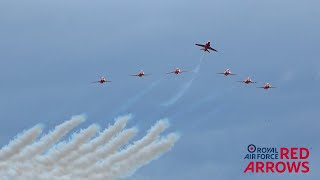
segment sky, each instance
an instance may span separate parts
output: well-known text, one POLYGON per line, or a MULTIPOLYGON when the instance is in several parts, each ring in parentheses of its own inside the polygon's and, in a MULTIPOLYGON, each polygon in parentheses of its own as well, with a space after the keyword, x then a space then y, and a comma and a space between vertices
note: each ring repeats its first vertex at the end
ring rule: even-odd
POLYGON ((169 179, 263 179, 319 179, 320 157, 319 129, 320 125, 318 121, 319 114, 320 66, 318 50, 320 46, 320 2, 316 0, 301 1, 295 0, 276 1, 246 0, 241 1, 233 0, 222 1, 214 0, 182 1, 112 0, 108 1, 96 0, 48 0, 44 1, 36 0, 22 1, 0 0, 0 122, 0 145, 4 146, 18 133, 39 123, 44 124, 48 130, 75 115, 84 114, 89 118, 81 127, 94 123, 107 126, 116 116, 130 113, 135 117, 128 123, 139 128, 140 137, 159 119, 168 118, 170 125, 169 131, 179 132, 181 137, 173 149, 156 160, 138 170, 130 179, 169 179), (246 147, 252 143, 263 146, 304 146, 311 149, 310 166, 311 172, 307 174, 244 174, 246 147), (204 54, 194 43, 204 43, 209 40, 218 53, 204 54), (199 72, 189 72, 176 76, 164 74, 177 67, 191 71, 199 65, 199 72), (101 86, 89 82, 98 80, 101 76, 105 76, 113 82, 101 86), (234 82, 245 79, 248 75, 260 84, 246 85, 234 82), (278 88, 266 91, 255 87, 260 86, 265 82, 269 82, 278 88), (141 69, 153 75, 142 78, 130 77, 141 69), (230 68, 236 76, 226 77, 216 74, 230 68))

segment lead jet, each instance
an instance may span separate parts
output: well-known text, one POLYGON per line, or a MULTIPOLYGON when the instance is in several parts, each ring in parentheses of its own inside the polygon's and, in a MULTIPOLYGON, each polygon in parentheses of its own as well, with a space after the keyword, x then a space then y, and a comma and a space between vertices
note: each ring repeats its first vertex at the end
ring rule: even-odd
POLYGON ((270 88, 275 88, 277 87, 272 87, 270 83, 265 83, 264 86, 260 87, 256 87, 258 88, 262 88, 266 90, 268 90, 270 88))
POLYGON ((183 71, 179 68, 175 68, 175 70, 171 72, 165 73, 168 74, 172 74, 173 73, 177 75, 184 72, 188 72, 187 71, 183 71))
POLYGON ((222 74, 226 76, 231 75, 235 75, 237 74, 233 74, 230 69, 226 69, 223 73, 216 73, 218 74, 222 74))
POLYGON ((93 83, 97 83, 104 84, 102 83, 112 82, 108 80, 104 77, 101 77, 100 80, 92 82, 93 83))
POLYGON ((258 83, 254 81, 249 77, 246 77, 248 78, 242 81, 236 81, 239 82, 247 84, 254 83, 258 83))
POLYGON ((132 76, 136 76, 141 77, 150 75, 152 74, 145 74, 143 70, 140 70, 139 73, 131 75, 132 76))
POLYGON ((201 47, 204 47, 199 50, 202 50, 206 52, 210 52, 209 53, 211 52, 208 50, 212 50, 217 52, 218 51, 210 46, 210 41, 209 41, 205 44, 194 44, 201 47))

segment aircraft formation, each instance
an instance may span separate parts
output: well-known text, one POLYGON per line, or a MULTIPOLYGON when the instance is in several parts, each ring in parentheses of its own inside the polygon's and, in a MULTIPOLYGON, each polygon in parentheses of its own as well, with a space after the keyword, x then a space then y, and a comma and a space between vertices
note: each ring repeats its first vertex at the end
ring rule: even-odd
MULTIPOLYGON (((209 49, 210 50, 213 51, 218 52, 217 50, 211 47, 210 41, 206 42, 208 43, 202 44, 194 44, 201 47, 203 47, 199 50, 210 53, 209 49)), ((173 71, 165 73, 168 74, 176 74, 176 75, 189 71, 182 70, 179 68, 175 68, 173 71)), ((259 82, 254 81, 249 77, 247 77, 247 78, 241 81, 236 81, 238 82, 246 84, 257 83, 259 82)), ((101 77, 100 80, 94 81, 91 83, 98 83, 103 84, 105 83, 112 82, 105 77, 101 77)), ((135 74, 131 74, 130 76, 134 76, 141 77, 152 75, 150 74, 144 74, 146 73, 142 70, 139 71, 139 72, 135 74)), ((232 73, 230 69, 226 69, 224 72, 216 73, 226 76, 233 75, 237 75, 233 73, 232 73)), ((272 87, 270 83, 264 83, 263 86, 258 87, 256 88, 261 88, 267 90, 271 88, 277 88, 273 86, 272 87)))

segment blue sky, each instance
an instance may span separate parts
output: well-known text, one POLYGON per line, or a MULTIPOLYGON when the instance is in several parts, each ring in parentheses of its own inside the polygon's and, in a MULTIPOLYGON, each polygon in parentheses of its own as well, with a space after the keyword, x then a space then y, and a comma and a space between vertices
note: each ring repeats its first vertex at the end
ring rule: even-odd
POLYGON ((93 123, 104 125, 111 123, 116 115, 131 113, 136 117, 129 124, 139 127, 142 134, 159 118, 169 118, 171 125, 169 131, 178 131, 181 135, 181 139, 171 151, 152 163, 140 169, 131 179, 232 179, 316 179, 320 177, 319 170, 319 111, 320 67, 318 50, 320 46, 320 2, 315 0, 304 1, 292 0, 275 1, 231 0, 226 1, 208 0, 188 1, 176 0, 148 1, 144 0, 130 1, 75 0, 21 1, 0 0, 0 122, 0 145, 4 145, 18 133, 38 123, 43 123, 49 129, 74 115, 84 113, 88 115, 88 120, 83 126, 93 123), (306 146, 312 148, 310 161, 312 172, 307 175, 253 175, 243 174, 245 147, 251 143, 272 146, 282 145, 293 146, 306 146), (164 74, 177 66, 189 70, 197 66, 203 53, 193 43, 202 43, 209 40, 219 52, 205 55, 199 74, 187 73, 177 76, 167 76, 164 74), (279 88, 268 91, 235 83, 248 76, 259 82, 269 82, 279 88), (195 77, 191 86, 175 104, 169 107, 160 105, 176 95, 182 87, 195 77), (88 83, 104 75, 114 82, 103 86, 88 83), (153 75, 142 79, 127 76, 140 70, 140 68, 153 75), (215 74, 229 67, 237 76, 225 77, 215 74), (124 112, 119 112, 128 102, 132 102, 124 112), (150 84, 157 82, 151 89, 150 84), (149 90, 141 94, 144 89, 149 90))

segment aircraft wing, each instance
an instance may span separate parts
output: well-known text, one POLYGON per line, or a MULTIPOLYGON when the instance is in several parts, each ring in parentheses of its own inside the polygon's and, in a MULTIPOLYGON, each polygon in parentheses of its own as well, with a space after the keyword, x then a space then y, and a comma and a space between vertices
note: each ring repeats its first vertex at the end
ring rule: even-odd
POLYGON ((219 74, 223 74, 224 75, 226 73, 216 73, 219 74))
POLYGON ((171 74, 176 72, 174 71, 170 72, 166 73, 167 74, 171 74))
POLYGON ((232 73, 230 74, 228 75, 237 75, 232 73))
POLYGON ((195 44, 195 45, 203 47, 205 47, 205 45, 199 44, 195 44))
POLYGON ((101 81, 92 81, 94 82, 90 82, 93 83, 99 83, 101 81))
POLYGON ((211 47, 208 48, 208 49, 218 52, 217 50, 211 47))

